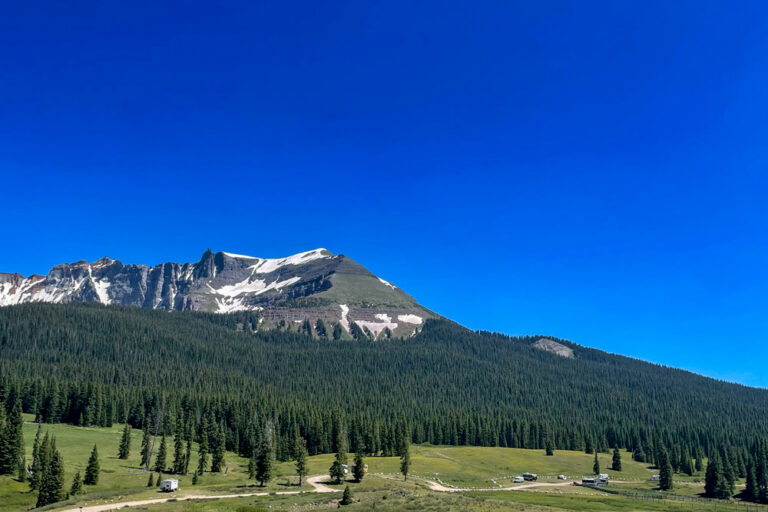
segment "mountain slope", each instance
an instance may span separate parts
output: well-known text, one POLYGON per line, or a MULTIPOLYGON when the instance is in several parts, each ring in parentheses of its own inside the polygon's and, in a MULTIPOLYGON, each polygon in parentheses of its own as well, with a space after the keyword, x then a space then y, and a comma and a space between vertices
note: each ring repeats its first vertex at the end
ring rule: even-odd
MULTIPOLYGON (((590 442, 604 451, 610 446, 650 451, 660 443, 692 453, 724 445, 748 447, 754 439, 768 435, 768 391, 728 383, 556 340, 573 350, 573 359, 536 348, 539 337, 515 337, 471 331, 445 320, 430 320, 416 336, 384 343, 319 341, 300 334, 272 330, 248 334, 238 327, 246 313, 223 315, 190 312, 170 313, 130 307, 83 304, 26 304, 0 308, 0 400, 9 393, 21 393, 25 409, 46 420, 87 424, 122 420, 125 416, 136 428, 160 406, 168 418, 175 418, 182 403, 185 417, 200 418, 200 412, 214 407, 213 414, 227 425, 233 443, 252 440, 253 418, 275 418, 280 438, 290 441, 299 430, 315 451, 333 451, 334 430, 343 418, 350 432, 375 453, 392 440, 392 430, 405 422, 414 442, 541 448, 547 435, 552 435, 557 448, 583 449, 590 442)), ((243 453, 250 453, 246 444, 236 447, 243 453)))
POLYGON ((436 316, 395 286, 379 278, 357 263, 342 255, 335 255, 324 249, 316 249, 280 259, 266 259, 223 252, 206 251, 197 263, 165 263, 154 266, 123 264, 119 261, 103 258, 91 264, 83 261, 55 266, 46 276, 34 275, 26 278, 18 274, 0 274, 0 306, 37 302, 67 303, 72 302, 96 302, 104 305, 117 304, 172 311, 201 311, 223 313, 242 311, 256 311, 265 327, 281 323, 300 323, 304 320, 338 322, 349 333, 353 322, 376 338, 387 330, 396 335, 412 334, 422 326, 424 319, 436 316))

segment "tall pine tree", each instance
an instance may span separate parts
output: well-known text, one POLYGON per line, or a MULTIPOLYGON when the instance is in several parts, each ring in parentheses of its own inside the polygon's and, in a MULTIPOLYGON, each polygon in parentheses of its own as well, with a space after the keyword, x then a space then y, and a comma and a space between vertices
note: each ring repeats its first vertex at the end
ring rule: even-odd
POLYGON ((84 485, 96 485, 98 482, 100 470, 100 465, 99 463, 97 446, 94 445, 87 464, 85 472, 84 481, 84 485))

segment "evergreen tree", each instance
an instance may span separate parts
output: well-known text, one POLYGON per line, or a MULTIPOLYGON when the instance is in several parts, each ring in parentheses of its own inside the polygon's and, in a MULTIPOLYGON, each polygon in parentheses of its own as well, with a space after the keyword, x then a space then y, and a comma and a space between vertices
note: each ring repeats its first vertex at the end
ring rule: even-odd
POLYGON ((118 458, 123 460, 128 459, 130 451, 131 437, 131 428, 129 424, 125 424, 119 446, 118 454, 118 458))
POLYGON ((553 456, 554 454, 554 443, 551 434, 548 433, 545 439, 545 452, 546 456, 553 456))
POLYGON ((70 490, 70 495, 74 496, 83 493, 83 484, 81 476, 79 471, 75 474, 70 490))
POLYGON ((172 471, 177 474, 184 473, 185 462, 184 445, 183 439, 184 435, 184 422, 183 409, 180 408, 178 413, 174 435, 174 451, 172 467, 172 471))
POLYGON ((23 454, 23 423, 21 403, 18 394, 13 401, 11 409, 6 418, 5 415, 5 408, 2 402, 0 402, 0 440, 0 474, 14 474, 18 472, 19 462, 23 454))
POLYGON ((612 464, 612 469, 615 471, 621 471, 622 469, 621 455, 619 450, 617 446, 613 451, 612 464))
POLYGON ((22 455, 19 461, 17 476, 18 481, 25 482, 27 478, 27 469, 26 458, 22 455))
POLYGON ((315 330, 316 332, 318 337, 322 339, 327 339, 327 331, 326 326, 322 319, 318 318, 315 325, 315 330))
POLYGON ((310 337, 312 337, 312 327, 310 321, 306 318, 302 324, 301 331, 301 332, 306 335, 310 337))
POLYGON ((205 414, 202 419, 198 450, 198 464, 197 473, 202 476, 207 467, 208 461, 209 446, 208 431, 208 422, 205 414))
POLYGON ((211 472, 220 472, 224 464, 224 459, 226 443, 226 436, 223 424, 218 429, 214 428, 215 436, 213 441, 211 465, 211 472))
POLYGON ((705 477, 705 496, 712 498, 723 498, 727 497, 727 484, 724 477, 721 462, 719 455, 715 451, 708 461, 705 477))
POLYGON ((52 453, 49 461, 46 465, 40 480, 36 507, 39 507, 60 501, 62 499, 63 479, 63 461, 58 449, 57 451, 52 443, 51 447, 52 453))
POLYGON ((745 484, 745 489, 742 496, 744 500, 755 502, 758 498, 758 493, 757 482, 755 472, 755 466, 754 461, 750 456, 747 466, 746 479, 745 484))
POLYGON ((598 455, 596 451, 594 454, 593 473, 596 475, 600 474, 601 470, 598 458, 598 455))
POLYGON ((594 442, 591 436, 586 436, 585 443, 585 453, 590 454, 594 453, 595 448, 594 447, 594 442))
POLYGON ((768 501, 768 462, 764 448, 763 446, 757 451, 756 471, 756 475, 758 494, 758 501, 764 503, 768 501))
POLYGON ((147 416, 144 421, 143 430, 141 450, 140 452, 141 456, 140 465, 144 467, 148 467, 150 460, 150 447, 152 438, 150 430, 150 423, 149 416, 147 416))
POLYGON ((343 333, 341 325, 338 323, 334 323, 332 335, 334 341, 337 341, 341 339, 343 333))
POLYGON ((186 449, 183 464, 183 469, 182 474, 188 474, 189 470, 189 465, 191 460, 192 442, 188 438, 186 445, 186 449))
POLYGON ((147 485, 147 487, 154 487, 154 473, 150 472, 149 475, 147 485))
POLYGON ((41 429, 42 427, 39 423, 38 426, 34 442, 33 441, 32 457, 31 474, 29 479, 30 489, 35 491, 37 488, 42 469, 39 458, 40 443, 41 429))
POLYGON ((345 475, 344 469, 347 464, 347 437, 345 428, 343 426, 339 428, 336 441, 337 449, 333 463, 329 471, 330 476, 335 480, 337 484, 341 482, 345 475))
POLYGON ((365 475, 365 469, 363 455, 361 449, 358 449, 355 455, 354 460, 353 476, 356 483, 361 482, 365 475))
POLYGON ((736 476, 736 471, 731 460, 729 453, 726 449, 723 449, 721 453, 722 466, 723 470, 723 474, 726 483, 727 493, 729 497, 733 494, 735 488, 736 476))
POLYGON ((162 435, 160 444, 156 458, 155 463, 154 470, 159 473, 164 472, 166 468, 167 448, 166 443, 166 439, 165 435, 162 435))
POLYGON ((194 473, 193 474, 192 481, 192 485, 195 486, 197 485, 198 481, 198 473, 196 472, 194 473))
POLYGON ((264 487, 267 482, 272 478, 274 469, 274 457, 273 426, 270 420, 262 431, 260 440, 256 451, 255 468, 255 478, 260 482, 260 486, 264 487))
POLYGON ((294 457, 295 457, 295 467, 299 480, 298 482, 300 488, 303 482, 303 478, 307 473, 308 470, 307 465, 308 451, 307 453, 306 442, 303 438, 298 438, 296 441, 296 445, 294 457))
POLYGON ((94 445, 86 467, 84 481, 84 485, 96 485, 98 482, 100 470, 97 447, 94 445))
POLYGON ((694 468, 696 472, 701 472, 704 468, 703 462, 704 456, 703 452, 700 446, 697 446, 695 457, 695 463, 694 468))
POLYGON ((662 490, 669 490, 673 488, 673 469, 669 457, 668 452, 662 447, 659 453, 659 477, 660 475, 659 488, 662 490))
POLYGON ((634 449, 632 458, 636 461, 641 463, 646 461, 646 456, 645 452, 644 452, 641 444, 638 444, 634 449))
POLYGON ((343 493, 342 498, 339 503, 341 505, 348 505, 352 504, 352 494, 348 484, 346 486, 343 493))
POLYGON ((400 472, 404 477, 404 481, 407 481, 407 475, 408 475, 411 463, 410 452, 409 444, 407 439, 404 444, 400 459, 400 472))

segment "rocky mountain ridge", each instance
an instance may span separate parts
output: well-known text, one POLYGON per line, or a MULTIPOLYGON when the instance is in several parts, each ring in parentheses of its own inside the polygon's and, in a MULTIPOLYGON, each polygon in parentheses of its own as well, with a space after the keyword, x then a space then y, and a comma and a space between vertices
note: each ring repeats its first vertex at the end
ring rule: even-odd
POLYGON ((221 313, 253 311, 264 326, 302 324, 308 319, 314 325, 318 319, 339 323, 347 334, 356 334, 354 324, 371 337, 412 334, 418 330, 426 318, 436 316, 397 287, 375 275, 349 258, 319 248, 283 258, 269 259, 207 250, 197 263, 164 263, 157 265, 126 264, 106 257, 90 264, 86 261, 57 265, 45 276, 0 273, 0 306, 34 302, 94 302, 106 305, 117 304, 172 311, 203 311, 221 313))

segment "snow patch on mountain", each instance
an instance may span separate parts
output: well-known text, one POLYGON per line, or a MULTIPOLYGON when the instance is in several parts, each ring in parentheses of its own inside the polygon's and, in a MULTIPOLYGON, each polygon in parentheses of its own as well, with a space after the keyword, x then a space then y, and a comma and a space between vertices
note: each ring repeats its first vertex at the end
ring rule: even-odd
POLYGON ((376 318, 385 322, 390 322, 392 321, 390 316, 388 314, 384 313, 378 313, 380 314, 376 314, 375 317, 376 318))
POLYGON ((345 304, 340 304, 339 306, 341 310, 341 317, 340 322, 347 332, 350 332, 350 327, 349 322, 347 316, 349 312, 349 307, 345 304))
POLYGON ((396 289, 396 286, 395 286, 387 281, 379 277, 378 276, 379 281, 394 290, 396 289))
POLYGON ((355 320, 355 323, 361 327, 366 327, 373 333, 374 337, 378 337, 379 334, 387 328, 393 330, 397 328, 398 324, 391 322, 376 322, 359 320, 355 320))
POLYGON ((420 316, 412 314, 406 314, 404 315, 398 315, 397 319, 404 323, 417 324, 421 324, 423 320, 420 316))
POLYGON ((259 258, 251 256, 232 253, 224 252, 221 253, 229 257, 239 259, 250 259, 254 260, 259 259, 259 258))
POLYGON ((297 254, 285 258, 277 259, 259 259, 258 263, 254 264, 249 268, 260 274, 271 273, 286 265, 300 265, 317 259, 332 258, 326 250, 322 248, 317 249, 297 254))

